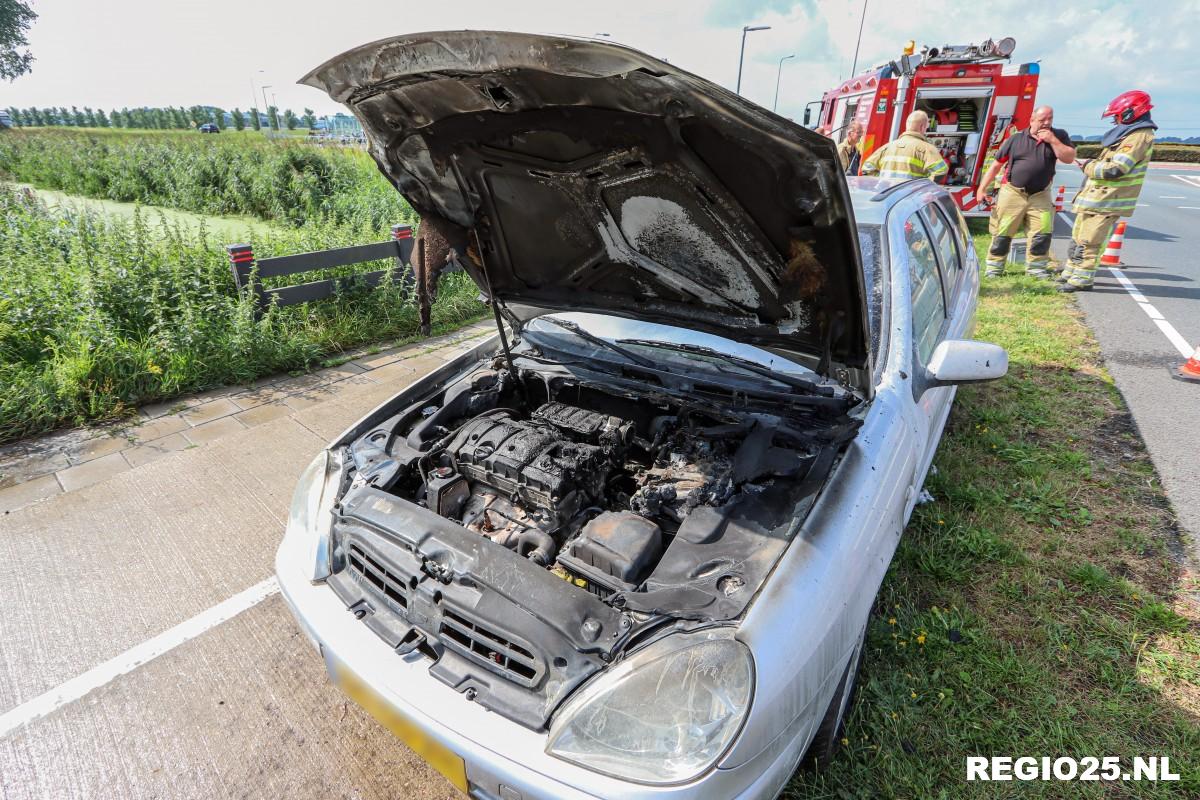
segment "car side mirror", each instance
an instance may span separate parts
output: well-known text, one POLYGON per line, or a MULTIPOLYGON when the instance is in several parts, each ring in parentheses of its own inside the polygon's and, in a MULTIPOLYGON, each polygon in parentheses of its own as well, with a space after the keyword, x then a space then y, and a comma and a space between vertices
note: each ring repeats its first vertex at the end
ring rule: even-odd
POLYGON ((804 111, 803 124, 806 128, 810 125, 811 117, 811 107, 806 107, 804 111))
POLYGON ((963 339, 949 339, 941 342, 935 349, 926 368, 927 387, 975 383, 997 379, 1006 375, 1008 368, 1008 354, 1002 347, 988 342, 963 339))

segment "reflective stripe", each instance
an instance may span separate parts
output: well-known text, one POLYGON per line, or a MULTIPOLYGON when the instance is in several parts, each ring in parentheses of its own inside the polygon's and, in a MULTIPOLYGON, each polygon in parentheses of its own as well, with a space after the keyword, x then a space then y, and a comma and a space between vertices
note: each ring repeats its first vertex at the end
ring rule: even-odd
POLYGON ((1113 161, 1117 162, 1127 167, 1127 169, 1133 169, 1136 165, 1134 159, 1123 153, 1117 153, 1113 155, 1113 161))
POLYGON ((1076 208, 1099 209, 1119 209, 1136 207, 1137 197, 1133 197, 1102 200, 1095 200, 1081 197, 1076 199, 1074 206, 1076 208))
POLYGON ((940 159, 935 162, 929 162, 924 165, 928 175, 933 176, 938 176, 948 172, 948 168, 943 159, 940 159))

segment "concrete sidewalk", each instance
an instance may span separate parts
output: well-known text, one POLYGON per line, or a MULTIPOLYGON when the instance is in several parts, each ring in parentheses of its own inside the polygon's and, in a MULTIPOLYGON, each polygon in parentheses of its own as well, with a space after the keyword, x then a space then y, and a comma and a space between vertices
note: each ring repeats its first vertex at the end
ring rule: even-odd
MULTIPOLYGON (((362 415, 438 366, 481 343, 495 328, 483 323, 433 341, 359 359, 352 366, 183 401, 184 409, 149 409, 127 435, 90 437, 83 442, 116 442, 51 452, 43 463, 93 456, 5 490, 7 499, 35 480, 54 480, 58 492, 0 514, 0 634, 0 715, 40 703, 70 681, 269 577, 297 475, 319 449, 362 415), (95 481, 76 481, 81 466, 97 471, 95 481), (176 435, 188 441, 181 450, 160 444, 176 435), (162 452, 137 462, 156 441, 162 452)), ((326 681, 320 657, 309 646, 278 597, 272 598, 75 700, 31 718, 0 740, 4 798, 95 797, 451 797, 454 789, 326 681)))

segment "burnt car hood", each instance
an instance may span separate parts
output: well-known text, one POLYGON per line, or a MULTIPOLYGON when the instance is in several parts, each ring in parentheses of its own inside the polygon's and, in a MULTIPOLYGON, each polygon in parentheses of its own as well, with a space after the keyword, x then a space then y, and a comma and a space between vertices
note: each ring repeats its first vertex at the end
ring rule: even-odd
POLYGON ((591 310, 704 330, 735 340, 814 357, 828 353, 834 363, 855 367, 867 365, 867 318, 854 222, 834 142, 698 77, 632 49, 610 43, 517 33, 458 31, 404 35, 359 47, 329 61, 301 80, 349 106, 368 132, 371 153, 386 176, 422 216, 436 215, 460 227, 470 247, 464 266, 510 313, 523 318, 554 310, 591 310))

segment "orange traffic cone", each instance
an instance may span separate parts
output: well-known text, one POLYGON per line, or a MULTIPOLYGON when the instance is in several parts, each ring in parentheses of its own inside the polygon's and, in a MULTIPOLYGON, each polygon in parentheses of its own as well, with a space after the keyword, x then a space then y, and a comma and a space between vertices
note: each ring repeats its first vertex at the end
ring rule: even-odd
POLYGON ((1100 264, 1111 266, 1118 266, 1121 262, 1119 257, 1124 238, 1126 227, 1126 223, 1122 221, 1117 223, 1106 249, 1100 260, 1100 264))
POLYGON ((1200 383, 1200 346, 1197 346, 1195 350, 1189 359, 1180 365, 1172 372, 1173 376, 1179 379, 1187 381, 1200 383))
POLYGON ((1058 189, 1057 196, 1055 202, 1055 212, 1062 212, 1064 207, 1065 185, 1061 185, 1058 189))

